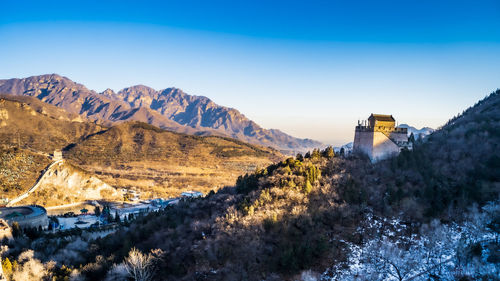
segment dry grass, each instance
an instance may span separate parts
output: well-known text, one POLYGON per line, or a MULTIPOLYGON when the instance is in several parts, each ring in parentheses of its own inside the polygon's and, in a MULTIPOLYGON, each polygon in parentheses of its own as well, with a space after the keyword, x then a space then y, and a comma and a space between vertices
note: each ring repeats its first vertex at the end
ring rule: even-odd
POLYGON ((203 162, 191 162, 191 166, 176 165, 167 161, 138 161, 122 163, 116 163, 110 166, 100 165, 85 165, 81 167, 90 171, 103 181, 118 188, 135 188, 143 192, 142 196, 145 198, 160 197, 174 197, 179 196, 182 192, 190 190, 195 190, 207 193, 213 190, 215 191, 222 187, 234 184, 238 176, 248 172, 252 172, 258 167, 263 167, 269 164, 270 160, 254 157, 240 157, 225 162, 221 161, 204 164, 203 162))
POLYGON ((75 164, 95 174, 102 180, 116 187, 123 188, 135 188, 142 191, 143 198, 178 196, 182 191, 195 190, 206 193, 212 190, 216 190, 227 185, 233 185, 238 176, 253 171, 258 167, 263 167, 282 158, 282 155, 274 150, 251 145, 235 140, 218 137, 202 137, 180 134, 162 130, 143 123, 129 122, 112 128, 102 133, 93 135, 78 143, 65 152, 65 156, 75 164))

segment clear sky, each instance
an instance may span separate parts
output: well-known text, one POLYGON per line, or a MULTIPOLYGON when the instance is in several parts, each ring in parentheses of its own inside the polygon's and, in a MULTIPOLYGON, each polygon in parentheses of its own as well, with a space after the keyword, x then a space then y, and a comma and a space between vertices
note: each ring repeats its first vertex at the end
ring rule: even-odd
POLYGON ((58 73, 97 91, 110 88, 116 91, 128 86, 142 84, 158 89, 177 87, 190 94, 207 96, 220 105, 233 107, 266 128, 277 128, 298 137, 306 137, 337 145, 352 141, 354 128, 359 118, 367 118, 371 112, 393 114, 399 122, 419 127, 426 126, 437 127, 500 86, 500 1, 441 1, 433 0, 359 1, 355 0, 337 1, 236 1, 188 1, 20 1, 2 0, 0 8, 0 79, 52 73, 58 73))

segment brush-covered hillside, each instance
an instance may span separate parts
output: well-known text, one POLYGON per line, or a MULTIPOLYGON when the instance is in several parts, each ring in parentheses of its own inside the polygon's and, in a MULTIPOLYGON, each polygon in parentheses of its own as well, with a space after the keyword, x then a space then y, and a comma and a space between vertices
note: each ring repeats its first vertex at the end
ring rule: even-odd
POLYGON ((13 198, 18 196, 27 191, 30 187, 34 185, 36 181, 40 176, 42 172, 51 162, 50 158, 44 155, 27 150, 14 147, 10 148, 4 148, 0 149, 0 192, 3 198, 13 198))
POLYGON ((88 263, 79 273, 90 281, 107 273, 109 278, 120 274, 112 264, 119 265, 133 246, 146 253, 157 248, 150 257, 156 261, 150 268, 155 280, 314 280, 310 278, 329 280, 427 280, 432 277, 447 280, 475 280, 479 278, 494 280, 498 267, 498 244, 500 209, 497 202, 500 191, 499 154, 499 113, 500 91, 497 91, 449 122, 430 136, 426 142, 415 144, 415 151, 405 151, 397 157, 373 165, 364 157, 334 155, 332 148, 297 156, 239 178, 234 188, 226 188, 204 198, 182 202, 177 206, 138 219, 127 228, 96 242, 90 242, 92 251, 85 254, 88 263), (482 212, 474 212, 474 206, 484 207, 482 212))
POLYGON ((79 115, 69 113, 62 109, 43 102, 35 98, 27 96, 22 96, 0 95, 0 146, 7 147, 15 146, 21 148, 47 154, 77 141, 88 135, 101 131, 104 127, 88 121, 79 115))
POLYGON ((163 196, 178 196, 182 191, 193 190, 208 192, 233 183, 238 176, 282 159, 281 154, 275 150, 252 145, 232 139, 212 136, 203 137, 176 133, 163 130, 148 124, 139 122, 127 122, 88 137, 84 140, 68 147, 64 153, 65 157, 74 161, 78 165, 99 175, 100 178, 116 187, 136 187, 150 195, 163 196))

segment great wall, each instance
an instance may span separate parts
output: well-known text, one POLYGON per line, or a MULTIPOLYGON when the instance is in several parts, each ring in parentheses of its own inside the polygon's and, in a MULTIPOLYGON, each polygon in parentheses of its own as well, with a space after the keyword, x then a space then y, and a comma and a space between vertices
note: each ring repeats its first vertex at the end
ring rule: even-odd
POLYGON ((395 126, 395 118, 391 115, 371 114, 368 120, 358 121, 358 124, 355 129, 355 135, 353 147, 353 152, 360 153, 367 155, 373 163, 397 154, 403 149, 412 149, 412 145, 409 141, 407 128, 399 128, 395 126))
POLYGON ((123 198, 121 193, 111 186, 91 174, 72 165, 64 160, 60 150, 56 150, 52 157, 52 161, 41 173, 41 174, 32 186, 24 193, 6 203, 6 207, 12 207, 23 203, 23 200, 28 201, 23 204, 38 204, 46 206, 60 205, 80 201, 102 199, 115 200, 123 198), (48 188, 48 190, 58 190, 59 194, 53 194, 55 199, 51 203, 37 200, 38 193, 34 192, 44 188, 48 188), (35 197, 27 200, 27 197, 35 197))
POLYGON ((42 171, 42 175, 38 178, 34 185, 26 192, 19 196, 11 200, 7 203, 7 207, 13 206, 15 204, 26 198, 32 193, 37 190, 39 186, 40 186, 43 179, 48 173, 51 169, 59 163, 61 163, 64 161, 61 159, 55 161, 50 164, 42 171))

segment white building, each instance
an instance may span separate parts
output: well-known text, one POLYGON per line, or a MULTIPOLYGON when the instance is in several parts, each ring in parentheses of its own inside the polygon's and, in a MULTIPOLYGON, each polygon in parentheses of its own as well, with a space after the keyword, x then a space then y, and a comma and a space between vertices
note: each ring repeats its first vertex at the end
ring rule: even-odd
POLYGON ((182 193, 181 192, 181 197, 193 198, 202 197, 203 195, 203 193, 202 192, 194 191, 187 191, 182 193))

